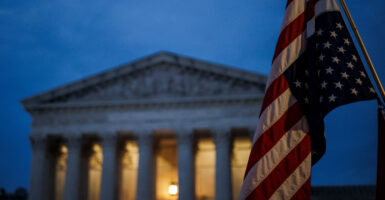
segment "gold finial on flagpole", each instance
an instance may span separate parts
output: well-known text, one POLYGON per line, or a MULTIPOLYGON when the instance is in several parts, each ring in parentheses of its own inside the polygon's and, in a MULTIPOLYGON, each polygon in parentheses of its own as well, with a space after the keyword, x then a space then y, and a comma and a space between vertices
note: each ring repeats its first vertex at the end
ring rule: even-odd
POLYGON ((366 61, 368 65, 372 75, 376 83, 381 95, 383 102, 385 102, 385 92, 380 80, 377 74, 373 64, 370 58, 365 46, 359 33, 351 15, 347 6, 345 2, 345 0, 340 0, 340 2, 342 6, 346 16, 348 19, 356 38, 360 46, 361 50, 364 55, 366 61))

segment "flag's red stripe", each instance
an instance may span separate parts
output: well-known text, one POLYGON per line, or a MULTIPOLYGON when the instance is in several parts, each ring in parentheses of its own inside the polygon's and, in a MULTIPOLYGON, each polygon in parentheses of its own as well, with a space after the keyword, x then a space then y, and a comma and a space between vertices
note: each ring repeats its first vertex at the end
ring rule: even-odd
POLYGON ((306 21, 308 21, 312 18, 314 17, 315 13, 315 8, 314 10, 315 4, 320 0, 312 0, 308 2, 306 6, 306 21))
POLYGON ((302 141, 287 155, 262 183, 258 185, 256 189, 245 199, 249 200, 262 199, 267 199, 271 197, 274 193, 287 178, 295 171, 311 152, 310 137, 309 135, 306 135, 302 141))
POLYGON ((288 25, 283 29, 279 37, 276 47, 273 59, 273 62, 277 56, 291 43, 299 36, 300 36, 304 29, 305 25, 305 12, 304 12, 295 19, 288 25))
POLYGON ((268 106, 277 98, 284 92, 289 88, 289 86, 286 80, 284 75, 282 74, 271 83, 266 92, 263 101, 263 103, 260 114, 261 115, 268 106))
POLYGON ((310 177, 301 187, 292 197, 291 200, 310 200, 311 196, 311 184, 310 177))
POLYGON ((273 125, 260 136, 253 146, 250 154, 248 164, 246 169, 245 178, 249 171, 257 161, 261 159, 266 153, 272 149, 277 142, 281 139, 283 135, 295 125, 302 117, 303 113, 297 101, 296 103, 292 105, 274 125, 273 125))

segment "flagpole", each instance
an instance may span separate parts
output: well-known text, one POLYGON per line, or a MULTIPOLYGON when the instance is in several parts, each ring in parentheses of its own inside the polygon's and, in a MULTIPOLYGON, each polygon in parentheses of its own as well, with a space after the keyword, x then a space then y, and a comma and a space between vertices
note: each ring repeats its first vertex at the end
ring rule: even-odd
POLYGON ((351 15, 347 6, 345 2, 345 0, 340 0, 340 2, 349 21, 360 47, 363 54, 368 65, 372 75, 380 92, 383 102, 385 102, 385 92, 380 80, 377 74, 373 64, 370 58, 365 46, 359 33, 351 15))

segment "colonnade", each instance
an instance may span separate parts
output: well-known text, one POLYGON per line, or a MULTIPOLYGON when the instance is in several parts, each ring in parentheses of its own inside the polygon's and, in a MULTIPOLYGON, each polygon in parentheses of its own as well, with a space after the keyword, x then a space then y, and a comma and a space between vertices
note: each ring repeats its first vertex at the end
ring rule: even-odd
MULTIPOLYGON (((180 131, 175 133, 178 151, 177 155, 178 163, 178 179, 179 191, 178 196, 179 200, 195 200, 194 149, 195 134, 191 131, 180 131)), ((232 196, 231 165, 231 148, 232 136, 230 131, 226 131, 219 129, 214 129, 210 131, 215 143, 216 149, 215 200, 230 200, 232 196)), ((143 131, 135 135, 137 142, 139 153, 139 160, 136 199, 141 200, 151 200, 155 199, 154 159, 154 146, 155 134, 151 131, 143 131)), ((117 163, 118 133, 108 132, 98 136, 101 142, 103 152, 102 173, 101 177, 100 200, 108 200, 117 199, 117 163)), ((64 190, 64 200, 76 200, 80 199, 81 158, 82 145, 83 143, 81 134, 63 134, 62 137, 68 149, 68 153, 66 174, 64 190)), ((45 180, 45 173, 48 167, 46 158, 48 141, 47 136, 41 135, 31 135, 30 139, 33 153, 32 160, 30 183, 30 200, 42 200, 47 199, 46 195, 45 180)))

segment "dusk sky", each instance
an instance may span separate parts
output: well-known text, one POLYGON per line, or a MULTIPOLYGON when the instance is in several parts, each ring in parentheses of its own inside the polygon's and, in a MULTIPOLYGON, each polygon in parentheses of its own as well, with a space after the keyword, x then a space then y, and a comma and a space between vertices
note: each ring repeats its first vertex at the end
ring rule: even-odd
MULTIPOLYGON (((259 73, 268 74, 280 28, 286 2, 282 0, 204 0, 184 1, 172 0, 142 1, 56 0, 24 1, 4 0, 0 2, 0 128, 0 188, 4 187, 9 192, 20 186, 28 188, 31 158, 29 138, 31 118, 21 105, 20 100, 30 96, 112 68, 159 51, 167 51, 259 73)), ((377 101, 367 101, 344 106, 335 110, 326 117, 327 152, 318 164, 312 168, 312 185, 349 185, 376 184, 377 136, 377 101)), ((381 80, 385 83, 385 0, 352 0, 347 2, 381 80)))

